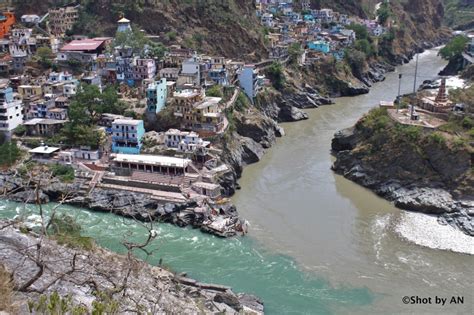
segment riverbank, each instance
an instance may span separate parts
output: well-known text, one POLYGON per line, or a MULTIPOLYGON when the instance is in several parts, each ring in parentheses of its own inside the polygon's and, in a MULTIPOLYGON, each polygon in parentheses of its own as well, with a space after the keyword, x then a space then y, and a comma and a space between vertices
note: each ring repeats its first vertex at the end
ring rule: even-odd
POLYGON ((439 215, 438 222, 444 225, 450 225, 470 236, 474 236, 474 214, 473 185, 474 181, 471 168, 471 150, 468 144, 462 143, 447 132, 442 133, 432 130, 404 127, 392 121, 384 109, 374 109, 359 121, 355 126, 336 133, 332 143, 332 149, 337 158, 332 167, 335 172, 373 191, 384 198, 392 202, 400 209, 439 215))
POLYGON ((225 195, 232 196, 240 187, 238 180, 242 176, 243 168, 247 165, 259 162, 267 150, 276 143, 276 139, 285 135, 284 128, 280 125, 283 123, 303 121, 309 119, 305 109, 313 109, 328 105, 334 104, 334 97, 349 97, 368 94, 374 84, 384 81, 386 74, 396 70, 396 66, 408 63, 416 54, 440 45, 446 42, 447 38, 443 37, 431 42, 424 42, 413 47, 403 54, 393 56, 391 62, 380 60, 375 60, 369 63, 368 69, 358 78, 351 75, 346 79, 340 79, 334 74, 328 74, 334 84, 333 90, 322 96, 317 87, 318 81, 327 79, 318 77, 318 71, 325 71, 325 69, 299 69, 305 73, 303 74, 288 69, 286 75, 290 75, 287 81, 287 87, 282 93, 272 89, 264 91, 257 95, 255 106, 248 108, 244 111, 233 110, 231 118, 232 126, 224 136, 216 140, 216 145, 223 153, 219 158, 226 165, 228 170, 218 179, 225 195))
POLYGON ((263 314, 263 303, 252 295, 234 293, 230 287, 199 282, 184 275, 178 275, 162 268, 153 266, 134 258, 123 256, 97 246, 87 250, 60 245, 53 239, 40 237, 33 231, 14 221, 0 220, 0 264, 12 278, 14 288, 20 288, 13 298, 15 307, 19 313, 28 313, 27 301, 38 301, 43 296, 49 296, 55 292, 71 296, 71 304, 84 306, 91 311, 95 300, 111 307, 121 314, 139 312, 154 313, 178 313, 182 314, 223 312, 230 314, 263 314), (33 283, 23 290, 22 285, 31 279, 36 279, 33 283), (38 275, 37 268, 43 271, 38 275), (45 252, 47 257, 42 258, 45 252))
POLYGON ((144 222, 156 221, 168 223, 183 227, 190 226, 204 232, 223 237, 230 237, 244 234, 246 230, 246 222, 239 217, 235 207, 229 202, 218 204, 212 204, 208 202, 199 204, 195 201, 191 201, 179 203, 164 203, 155 199, 150 195, 121 190, 96 188, 91 191, 87 179, 76 177, 71 183, 66 183, 55 177, 50 178, 47 172, 43 173, 39 172, 33 177, 22 176, 16 171, 0 172, 0 182, 2 198, 21 203, 40 203, 57 202, 101 212, 106 212, 144 222), (36 186, 40 187, 36 195, 36 186))

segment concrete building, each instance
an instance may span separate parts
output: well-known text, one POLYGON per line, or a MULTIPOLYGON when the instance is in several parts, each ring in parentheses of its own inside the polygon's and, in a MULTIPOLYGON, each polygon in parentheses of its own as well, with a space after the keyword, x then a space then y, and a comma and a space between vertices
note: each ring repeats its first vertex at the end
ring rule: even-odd
POLYGON ((188 159, 178 158, 165 156, 149 155, 116 154, 116 155, 112 157, 113 161, 113 166, 118 169, 141 172, 162 174, 171 175, 184 175, 187 171, 188 167, 192 162, 188 159))
POLYGON ((178 93, 174 93, 174 101, 173 105, 174 109, 174 115, 181 120, 181 128, 185 130, 189 130, 210 135, 221 132, 224 127, 224 116, 219 107, 219 104, 222 99, 218 97, 205 97, 202 91, 196 90, 184 90, 178 93))
POLYGON ((132 73, 133 71, 133 79, 136 80, 140 81, 148 79, 152 79, 155 77, 156 73, 156 65, 154 60, 152 59, 146 59, 138 58, 133 60, 132 73))
POLYGON ((139 154, 142 146, 142 139, 145 133, 144 124, 142 120, 126 119, 116 119, 112 124, 112 152, 116 153, 129 154, 139 154))
POLYGON ((71 30, 73 26, 77 20, 79 15, 77 7, 64 7, 66 8, 49 9, 49 26, 52 34, 60 36, 65 35, 66 31, 71 30))
POLYGON ((147 113, 151 117, 153 117, 165 107, 168 95, 167 81, 164 78, 156 82, 153 82, 148 85, 146 93, 147 101, 147 113))
POLYGON ((209 146, 211 142, 202 140, 198 134, 194 132, 190 132, 182 131, 175 129, 169 129, 165 134, 165 144, 168 148, 175 149, 180 152, 187 153, 191 153, 195 152, 199 148, 205 148, 209 146))
POLYGON ((0 132, 4 134, 7 139, 11 138, 12 132, 15 128, 22 124, 23 120, 23 109, 22 102, 18 100, 14 100, 12 88, 8 86, 8 84, 4 83, 0 85, 0 132))
POLYGON ((245 65, 241 71, 239 75, 239 80, 240 86, 253 104, 255 96, 256 98, 257 93, 263 84, 264 76, 259 76, 257 71, 255 65, 245 65))

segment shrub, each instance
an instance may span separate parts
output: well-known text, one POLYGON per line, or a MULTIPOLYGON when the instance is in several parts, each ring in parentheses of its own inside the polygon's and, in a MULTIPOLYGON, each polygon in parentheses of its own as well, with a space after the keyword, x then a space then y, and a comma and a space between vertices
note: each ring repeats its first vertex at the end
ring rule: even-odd
POLYGON ((82 228, 76 221, 73 217, 65 214, 53 217, 48 232, 52 234, 52 236, 59 244, 67 246, 73 248, 77 248, 87 250, 92 250, 94 247, 94 242, 92 238, 83 236, 81 234, 82 228))
POLYGON ((432 132, 434 133, 430 134, 429 139, 434 143, 440 144, 444 144, 446 141, 445 137, 440 133, 438 132, 432 132))
POLYGON ((0 145, 0 167, 8 167, 14 164, 15 164, 16 161, 20 159, 22 155, 22 151, 17 147, 16 142, 5 142, 4 144, 0 145))
POLYGON ((249 100, 243 92, 240 92, 235 102, 234 107, 237 111, 242 112, 250 106, 249 100))
POLYGON ((223 97, 223 95, 221 87, 219 85, 215 85, 206 90, 206 96, 215 97, 223 97))
POLYGON ((411 141, 415 141, 419 140, 421 133, 422 129, 420 127, 416 126, 403 126, 402 131, 403 131, 403 135, 409 140, 411 141))
POLYGON ((283 71, 282 65, 281 64, 277 62, 273 62, 270 66, 267 71, 269 77, 272 82, 273 86, 276 90, 282 90, 284 86, 285 81, 285 77, 283 71))
POLYGON ((470 129, 474 127, 474 120, 468 117, 466 117, 462 120, 462 124, 463 128, 468 129, 470 129))
POLYGON ((61 165, 63 164, 58 164, 56 165, 51 165, 50 168, 54 176, 59 178, 63 181, 69 182, 74 180, 75 177, 74 170, 71 166, 61 165))

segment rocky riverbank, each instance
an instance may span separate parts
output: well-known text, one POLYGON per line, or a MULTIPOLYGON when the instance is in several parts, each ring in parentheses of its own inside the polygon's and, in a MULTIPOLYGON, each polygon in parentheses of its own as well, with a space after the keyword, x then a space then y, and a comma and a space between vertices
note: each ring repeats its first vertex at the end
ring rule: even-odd
POLYGON ((332 142, 332 148, 337 158, 333 166, 334 171, 355 182, 372 190, 379 195, 392 202, 401 209, 439 215, 439 223, 444 224, 449 224, 461 230, 467 235, 474 236, 474 197, 473 185, 474 181, 471 170, 471 158, 469 152, 465 150, 450 150, 435 143, 427 142, 428 137, 418 142, 400 143, 390 134, 393 130, 387 125, 382 129, 377 130, 369 128, 368 118, 363 118, 356 126, 337 132, 332 142))
POLYGON ((60 245, 54 240, 47 237, 42 237, 18 223, 0 220, 0 270, 5 269, 11 276, 13 287, 16 291, 13 302, 18 312, 22 314, 29 313, 26 301, 38 301, 43 296, 48 296, 56 292, 61 296, 71 296, 70 304, 81 305, 92 311, 94 301, 106 301, 115 308, 119 314, 145 313, 156 314, 160 313, 173 314, 214 314, 218 313, 235 314, 263 314, 263 303, 254 296, 246 294, 236 294, 229 287, 218 285, 201 283, 184 275, 177 275, 160 267, 156 267, 136 259, 116 254, 97 246, 90 250, 84 250, 60 245), (32 279, 36 279, 31 285, 24 289, 21 288, 32 279))
POLYGON ((239 217, 235 207, 230 202, 221 205, 209 204, 199 204, 194 201, 183 203, 165 203, 155 200, 149 195, 131 192, 97 188, 90 192, 84 188, 88 184, 84 179, 76 178, 72 183, 65 183, 56 178, 49 179, 31 178, 26 179, 14 172, 0 173, 0 184, 2 196, 12 201, 24 203, 35 203, 62 202, 66 204, 86 208, 94 211, 107 212, 141 221, 155 221, 171 223, 181 227, 190 226, 201 229, 202 231, 222 237, 231 237, 244 233, 246 228, 246 222, 239 217), (36 185, 41 182, 41 187, 36 195, 36 185))
POLYGON ((239 187, 238 180, 241 176, 243 169, 246 165, 258 162, 269 148, 275 143, 277 138, 284 136, 284 129, 278 124, 284 122, 295 122, 309 118, 303 109, 316 108, 334 103, 332 97, 353 96, 369 93, 371 85, 384 80, 387 73, 395 70, 395 66, 409 62, 416 53, 420 53, 425 49, 436 47, 446 42, 448 37, 442 36, 438 39, 428 42, 415 43, 417 44, 403 53, 395 55, 388 61, 372 61, 360 78, 352 78, 356 83, 351 80, 345 80, 336 78, 330 73, 331 79, 334 84, 332 91, 327 91, 328 95, 323 95, 317 87, 322 79, 318 75, 320 69, 305 70, 303 74, 292 71, 287 72, 287 79, 288 91, 280 92, 272 90, 262 92, 258 95, 254 106, 244 112, 234 111, 232 118, 236 126, 230 131, 228 136, 217 140, 217 145, 224 153, 218 158, 228 166, 228 171, 220 176, 219 181, 225 195, 232 196, 239 187))

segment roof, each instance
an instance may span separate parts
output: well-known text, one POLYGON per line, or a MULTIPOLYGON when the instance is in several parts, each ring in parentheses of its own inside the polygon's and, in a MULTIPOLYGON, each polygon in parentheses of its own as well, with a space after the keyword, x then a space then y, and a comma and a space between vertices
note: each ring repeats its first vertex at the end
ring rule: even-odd
POLYGON ((34 118, 23 123, 23 125, 29 126, 33 126, 39 124, 51 125, 58 124, 62 124, 66 123, 66 120, 48 119, 38 118, 34 118))
POLYGON ((212 190, 220 188, 220 186, 216 184, 204 182, 196 182, 192 184, 193 187, 202 188, 209 190, 212 190))
POLYGON ((128 125, 138 125, 144 122, 142 120, 128 119, 124 119, 118 118, 120 119, 115 119, 113 122, 113 124, 128 125))
POLYGON ((113 160, 117 162, 136 163, 140 163, 148 165, 165 166, 171 166, 183 168, 187 166, 191 161, 188 159, 178 158, 165 156, 151 155, 138 155, 120 154, 116 154, 113 160))
POLYGON ((217 97, 205 97, 205 99, 201 102, 198 103, 194 105, 195 108, 200 109, 208 108, 208 107, 217 105, 222 99, 223 98, 217 97))
POLYGON ((38 154, 48 154, 48 155, 55 152, 60 150, 60 148, 54 147, 50 147, 46 145, 47 146, 40 146, 29 151, 29 153, 38 154))
POLYGON ((88 51, 95 50, 101 46, 104 42, 106 40, 100 39, 85 39, 83 40, 74 40, 64 46, 59 50, 64 51, 88 51))
POLYGON ((130 23, 130 20, 129 20, 124 17, 117 22, 119 23, 130 23))

